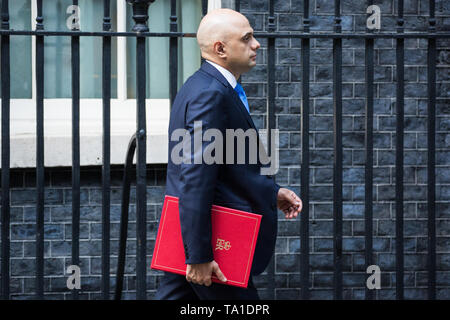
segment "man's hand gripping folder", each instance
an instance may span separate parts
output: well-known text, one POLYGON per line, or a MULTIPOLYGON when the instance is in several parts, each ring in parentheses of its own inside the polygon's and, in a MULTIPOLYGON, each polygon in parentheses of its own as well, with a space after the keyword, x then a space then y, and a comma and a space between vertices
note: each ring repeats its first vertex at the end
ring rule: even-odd
MULTIPOLYGON (((213 273, 212 282, 247 288, 248 283, 262 215, 247 212, 222 206, 212 205, 211 213, 212 231, 212 246, 214 253, 214 259, 227 279, 226 283, 221 282, 213 273)), ((152 259, 151 268, 179 274, 186 275, 186 269, 184 249, 181 232, 179 213, 178 197, 166 196, 163 207, 152 259)))

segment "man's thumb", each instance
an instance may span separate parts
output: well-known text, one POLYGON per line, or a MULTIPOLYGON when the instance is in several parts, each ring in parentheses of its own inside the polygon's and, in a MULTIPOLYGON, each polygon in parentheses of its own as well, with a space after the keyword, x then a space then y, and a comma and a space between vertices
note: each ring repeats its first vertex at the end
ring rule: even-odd
POLYGON ((226 278, 220 269, 218 264, 216 262, 213 270, 216 275, 222 282, 226 282, 227 280, 226 278))

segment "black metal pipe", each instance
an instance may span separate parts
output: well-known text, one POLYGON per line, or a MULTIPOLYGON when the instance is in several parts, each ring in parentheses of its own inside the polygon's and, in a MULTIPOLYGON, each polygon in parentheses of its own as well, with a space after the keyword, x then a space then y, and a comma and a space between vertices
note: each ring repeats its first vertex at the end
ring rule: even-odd
MULTIPOLYGON (((110 108, 111 92, 111 36, 104 36, 103 41, 102 86, 103 116, 102 163, 102 286, 102 294, 104 300, 109 300, 110 282, 110 168, 111 120, 110 108)), ((110 0, 104 0, 104 8, 103 31, 111 31, 110 4, 110 0)))
MULTIPOLYGON (((0 74, 2 100, 1 104, 2 108, 1 112, 2 116, 1 148, 2 152, 1 161, 2 161, 1 172, 1 217, 2 229, 1 238, 2 242, 1 249, 1 273, 2 277, 1 282, 1 295, 3 300, 9 300, 10 290, 10 270, 9 266, 10 260, 10 172, 10 38, 8 35, 2 36, 1 39, 1 76, 0 74)), ((3 0, 1 11, 2 15, 1 26, 2 30, 9 30, 9 8, 8 4, 9 0, 3 0)))
MULTIPOLYGON (((309 143, 309 115, 310 111, 309 94, 310 88, 309 84, 310 78, 310 39, 304 37, 301 44, 302 70, 302 109, 301 113, 302 121, 301 129, 302 143, 301 178, 301 197, 303 205, 302 212, 300 218, 300 266, 301 298, 307 301, 310 297, 309 289, 310 287, 309 278, 310 274, 309 257, 309 169, 310 160, 309 143)), ((309 10, 309 0, 304 0, 304 8, 303 29, 305 33, 309 33, 310 29, 309 10)))
POLYGON ((131 179, 133 164, 133 159, 136 148, 136 134, 133 134, 129 142, 127 150, 124 168, 122 195, 121 210, 120 231, 119 248, 118 261, 116 275, 116 279, 115 300, 120 300, 122 295, 123 283, 124 269, 126 257, 126 248, 128 225, 129 206, 130 198, 130 191, 131 179))
MULTIPOLYGON (((404 39, 398 37, 396 48, 396 69, 397 73, 396 100, 397 115, 396 134, 396 165, 395 169, 396 173, 396 298, 399 300, 403 300, 404 296, 404 262, 403 225, 403 162, 404 136, 404 39)), ((397 33, 403 33, 403 26, 404 22, 403 17, 403 0, 399 0, 398 4, 397 33)))
MULTIPOLYGON (((36 123, 36 185, 37 189, 36 212, 36 298, 41 300, 44 299, 44 187, 44 139, 44 54, 44 36, 36 36, 36 123)), ((36 30, 44 30, 42 7, 42 0, 37 0, 36 30)))

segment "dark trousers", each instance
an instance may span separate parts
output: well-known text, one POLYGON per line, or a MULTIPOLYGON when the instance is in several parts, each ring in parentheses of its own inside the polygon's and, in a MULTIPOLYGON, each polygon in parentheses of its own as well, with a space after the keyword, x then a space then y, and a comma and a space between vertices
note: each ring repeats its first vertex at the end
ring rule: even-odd
POLYGON ((248 286, 248 288, 243 288, 221 284, 213 282, 209 287, 188 282, 184 276, 176 274, 165 272, 165 274, 160 282, 160 284, 155 297, 156 300, 259 300, 259 296, 250 276, 248 286))

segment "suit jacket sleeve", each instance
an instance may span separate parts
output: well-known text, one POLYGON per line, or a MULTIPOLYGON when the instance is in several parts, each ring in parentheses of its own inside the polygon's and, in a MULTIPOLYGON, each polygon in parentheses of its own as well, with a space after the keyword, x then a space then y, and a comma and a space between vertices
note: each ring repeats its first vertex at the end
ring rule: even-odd
POLYGON ((281 187, 280 185, 275 182, 274 181, 275 196, 275 203, 277 203, 277 198, 278 192, 281 187))
POLYGON ((210 142, 202 142, 202 133, 209 129, 219 129, 224 137, 225 129, 225 109, 223 105, 223 93, 217 90, 206 89, 192 95, 187 104, 185 118, 185 128, 190 134, 191 154, 186 158, 191 160, 181 163, 181 192, 179 200, 179 209, 181 228, 185 252, 185 264, 195 264, 213 261, 213 252, 211 244, 211 208, 214 198, 215 186, 220 164, 205 164, 203 158, 203 151, 210 142), (194 124, 198 125, 200 120, 202 128, 200 135, 194 136, 194 124), (195 149, 194 139, 200 140, 199 148, 195 149), (202 160, 195 162, 196 158, 202 160))

